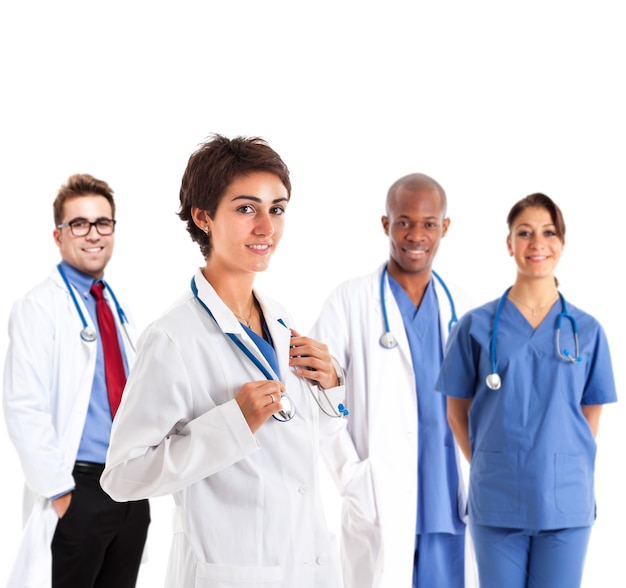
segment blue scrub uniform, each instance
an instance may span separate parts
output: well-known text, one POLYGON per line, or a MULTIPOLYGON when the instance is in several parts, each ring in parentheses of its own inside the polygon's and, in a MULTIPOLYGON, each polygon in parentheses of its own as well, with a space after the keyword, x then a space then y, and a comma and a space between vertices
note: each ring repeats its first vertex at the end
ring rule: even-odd
POLYGON ((274 372, 280 380, 280 374, 278 362, 270 333, 264 318, 262 327, 265 338, 261 337, 254 331, 241 322, 241 324, 247 333, 251 338, 272 368, 274 372))
MULTIPOLYGON (((595 518, 594 477, 596 443, 580 405, 597 405, 616 401, 616 392, 608 344, 602 328, 594 318, 569 304, 569 312, 578 324, 581 362, 572 363, 559 358, 556 347, 556 324, 562 305, 558 300, 538 328, 533 328, 507 298, 502 308, 497 334, 496 368, 502 382, 500 390, 490 390, 485 383, 486 376, 491 373, 490 343, 498 299, 471 311, 462 318, 450 336, 436 389, 449 396, 472 400, 469 418, 469 437, 471 448, 469 496, 469 517, 471 530, 477 526, 500 528, 504 536, 515 530, 526 530, 528 537, 538 535, 542 531, 591 527, 595 518)), ((495 552, 481 558, 481 540, 475 545, 482 587, 493 585, 488 578, 490 566, 481 565, 481 561, 494 560, 495 552)), ((573 335, 569 320, 562 320, 560 346, 574 352, 573 335)), ((571 556, 581 557, 580 543, 573 543, 571 556)), ((533 561, 519 564, 530 570, 533 561)))
POLYGON ((401 313, 411 352, 418 402, 418 480, 415 563, 413 587, 460 588, 464 587, 464 565, 465 525, 459 518, 457 490, 459 484, 454 440, 447 422, 445 398, 433 390, 442 359, 442 348, 438 302, 433 281, 428 286, 419 307, 415 306, 402 288, 393 278, 389 276, 389 284, 401 313))

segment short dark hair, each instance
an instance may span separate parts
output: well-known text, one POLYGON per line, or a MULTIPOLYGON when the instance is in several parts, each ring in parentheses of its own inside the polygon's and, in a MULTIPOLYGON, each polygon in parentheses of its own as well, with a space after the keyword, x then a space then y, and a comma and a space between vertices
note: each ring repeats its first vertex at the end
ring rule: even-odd
POLYGON ((187 223, 187 229, 193 241, 199 244, 203 256, 207 258, 211 251, 211 238, 197 226, 192 218, 191 209, 198 208, 206 211, 210 218, 214 217, 220 201, 231 183, 238 178, 256 172, 268 172, 276 175, 287 189, 289 199, 291 195, 291 186, 288 168, 278 154, 261 137, 236 137, 231 139, 219 134, 212 134, 209 139, 202 143, 190 157, 181 181, 179 218, 187 223))
POLYGON ((441 209, 443 217, 446 217, 447 207, 447 197, 443 188, 438 182, 428 175, 421 173, 411 173, 400 178, 394 182, 388 190, 386 202, 388 213, 388 207, 391 200, 400 188, 404 188, 411 191, 416 191, 426 189, 436 189, 440 196, 441 209))
POLYGON ((540 208, 547 210, 555 227, 556 236, 564 243, 566 228, 563 215, 559 207, 555 204, 553 200, 543 193, 533 193, 515 203, 509 212, 507 218, 507 224, 510 232, 517 217, 526 209, 531 207, 540 208))
POLYGON ((112 217, 115 218, 115 204, 113 195, 113 191, 107 183, 88 174, 74 174, 61 186, 53 203, 53 210, 55 226, 61 224, 63 220, 63 210, 65 202, 70 199, 83 196, 96 195, 105 197, 111 205, 112 217))

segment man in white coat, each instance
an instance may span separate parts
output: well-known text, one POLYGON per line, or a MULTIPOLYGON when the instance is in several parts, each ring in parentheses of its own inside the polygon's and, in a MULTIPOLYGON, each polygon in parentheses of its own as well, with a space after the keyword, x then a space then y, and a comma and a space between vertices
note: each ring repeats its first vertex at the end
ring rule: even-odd
POLYGON ((77 588, 100 587, 131 588, 135 586, 150 519, 148 502, 116 503, 100 488, 99 477, 103 471, 113 418, 134 354, 125 313, 104 278, 104 270, 111 257, 114 245, 115 207, 112 191, 108 184, 87 174, 76 174, 60 188, 53 206, 55 225, 53 236, 63 259, 45 281, 36 286, 13 305, 9 323, 10 340, 4 371, 4 412, 9 435, 17 451, 25 475, 24 528, 21 545, 8 584, 8 588, 77 588), (108 321, 96 310, 98 290, 103 291, 108 321), (114 360, 117 366, 117 376, 112 372, 114 360))
POLYGON ((381 227, 389 238, 390 260, 371 275, 352 279, 340 285, 328 298, 310 335, 325 342, 346 371, 346 404, 351 409, 346 428, 362 461, 362 471, 369 470, 376 505, 372 507, 370 485, 359 481, 364 494, 361 501, 356 483, 344 489, 341 540, 345 588, 411 588, 460 588, 465 586, 465 495, 457 449, 447 422, 445 400, 434 388, 449 330, 455 321, 455 299, 432 267, 441 239, 446 235, 450 221, 446 216, 447 199, 443 188, 431 177, 416 173, 402 177, 389 188, 381 227))

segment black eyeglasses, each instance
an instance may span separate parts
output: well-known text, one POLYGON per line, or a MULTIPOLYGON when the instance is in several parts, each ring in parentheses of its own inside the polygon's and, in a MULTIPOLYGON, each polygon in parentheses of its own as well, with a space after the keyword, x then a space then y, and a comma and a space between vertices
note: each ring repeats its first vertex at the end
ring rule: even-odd
POLYGON ((115 228, 116 220, 103 217, 91 222, 83 218, 77 218, 65 223, 56 226, 57 229, 69 227, 72 234, 77 237, 87 236, 94 226, 99 235, 106 236, 113 234, 115 228))

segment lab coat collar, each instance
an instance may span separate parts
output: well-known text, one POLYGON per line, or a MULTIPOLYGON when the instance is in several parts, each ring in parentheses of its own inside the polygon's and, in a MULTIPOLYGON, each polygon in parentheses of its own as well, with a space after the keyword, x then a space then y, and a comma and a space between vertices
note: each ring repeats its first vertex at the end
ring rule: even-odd
MULTIPOLYGON (((219 328, 226 334, 235 335, 275 378, 278 379, 270 365, 249 336, 242 325, 230 309, 222 300, 204 276, 200 268, 195 274, 195 281, 198 292, 198 297, 210 310, 219 328)), ((289 368, 288 362, 289 356, 288 350, 291 336, 289 319, 282 313, 280 307, 254 290, 253 294, 256 298, 260 306, 273 341, 275 351, 277 356, 280 373, 284 376, 289 368)))

